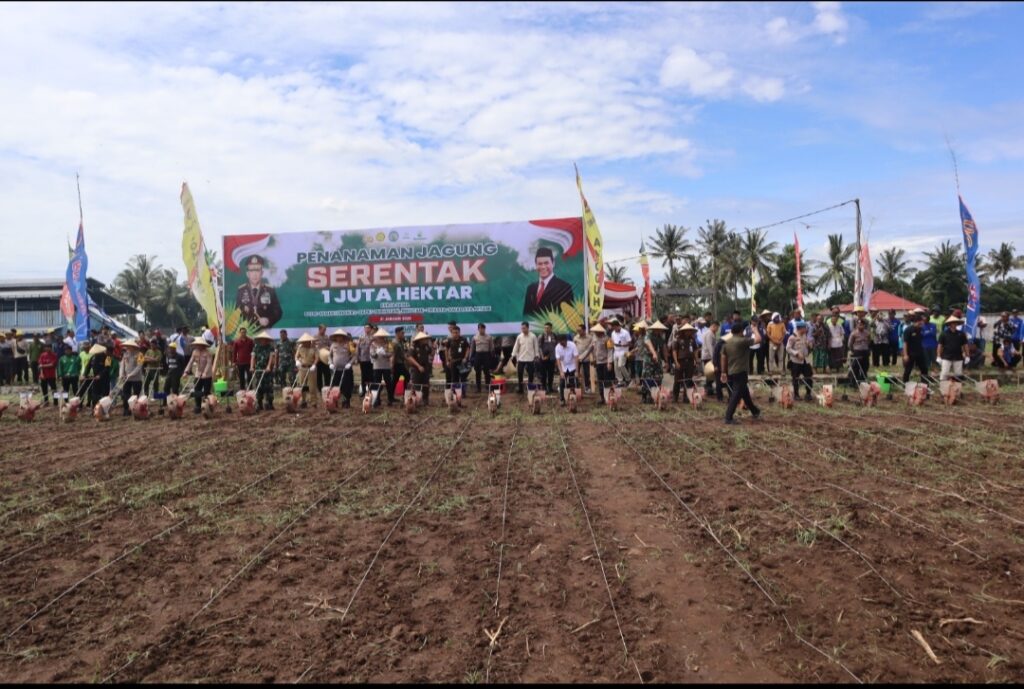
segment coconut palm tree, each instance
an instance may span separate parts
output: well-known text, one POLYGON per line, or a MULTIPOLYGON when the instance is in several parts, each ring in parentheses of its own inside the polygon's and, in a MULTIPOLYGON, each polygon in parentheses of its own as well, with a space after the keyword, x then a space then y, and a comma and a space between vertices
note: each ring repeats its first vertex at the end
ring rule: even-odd
POLYGON ((845 245, 841 233, 828 235, 829 246, 827 252, 828 258, 824 265, 824 270, 815 286, 815 292, 831 282, 835 292, 848 291, 853 289, 854 276, 855 272, 851 260, 856 249, 856 244, 845 245))
POLYGON ((179 324, 186 322, 187 316, 182 305, 191 296, 186 285, 177 283, 177 272, 172 269, 164 269, 160 273, 151 296, 147 313, 147 320, 152 323, 160 323, 168 325, 179 324))
POLYGON ((670 273, 674 270, 676 262, 681 260, 683 256, 694 248, 691 242, 685 239, 688 228, 669 224, 665 224, 662 229, 656 230, 655 236, 647 238, 650 247, 649 256, 662 259, 662 266, 668 265, 670 273))
POLYGON ((883 251, 876 260, 880 279, 885 282, 897 283, 912 278, 914 271, 906 257, 905 249, 893 247, 883 251))
POLYGON ((1014 269, 1024 268, 1024 256, 1018 256, 1013 243, 1002 242, 998 249, 989 250, 983 269, 986 274, 997 280, 1005 280, 1014 269))
MULTIPOLYGON (((116 296, 124 299, 127 303, 143 312, 147 311, 162 270, 161 266, 157 264, 155 256, 139 254, 131 257, 125 267, 115 278, 112 284, 112 288, 116 296)), ((134 313, 131 317, 132 325, 136 325, 137 320, 134 313)))
POLYGON ((933 251, 924 253, 926 268, 917 275, 914 282, 915 286, 923 290, 932 302, 939 304, 945 309, 951 304, 966 301, 966 260, 961 245, 957 242, 946 240, 933 251))
POLYGON ((627 277, 626 273, 627 267, 624 265, 620 265, 612 266, 605 262, 605 280, 626 284, 632 284, 633 282, 631 278, 627 277))
POLYGON ((729 232, 725 222, 718 219, 706 221, 705 225, 698 229, 699 239, 698 243, 703 252, 708 256, 710 263, 710 270, 709 277, 711 282, 713 311, 717 317, 717 298, 719 289, 724 285, 722 258, 727 251, 729 240, 729 232))
POLYGON ((769 280, 776 263, 775 255, 778 245, 775 241, 767 242, 767 233, 763 230, 754 230, 746 229, 744 235, 738 235, 740 242, 740 261, 747 276, 751 276, 756 273, 759 281, 769 280))

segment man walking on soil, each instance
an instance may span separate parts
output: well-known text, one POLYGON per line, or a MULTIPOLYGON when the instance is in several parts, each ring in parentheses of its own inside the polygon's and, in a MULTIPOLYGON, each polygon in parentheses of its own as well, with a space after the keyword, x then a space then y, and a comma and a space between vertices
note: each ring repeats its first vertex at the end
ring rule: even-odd
POLYGON ((736 424, 733 416, 741 398, 754 419, 758 419, 762 413, 754 403, 749 392, 748 379, 750 364, 750 347, 755 344, 761 345, 761 332, 756 326, 751 329, 751 337, 743 336, 744 323, 733 324, 731 337, 724 343, 721 356, 722 381, 730 387, 730 396, 725 415, 725 424, 736 424))

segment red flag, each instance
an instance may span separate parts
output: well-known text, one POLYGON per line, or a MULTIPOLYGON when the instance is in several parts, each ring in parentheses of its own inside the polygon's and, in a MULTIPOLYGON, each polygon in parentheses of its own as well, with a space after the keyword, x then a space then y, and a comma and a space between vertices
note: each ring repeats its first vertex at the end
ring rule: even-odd
POLYGON ((795 247, 796 278, 797 290, 797 306, 801 313, 801 318, 803 315, 803 298, 801 272, 801 260, 798 236, 794 231, 795 247))

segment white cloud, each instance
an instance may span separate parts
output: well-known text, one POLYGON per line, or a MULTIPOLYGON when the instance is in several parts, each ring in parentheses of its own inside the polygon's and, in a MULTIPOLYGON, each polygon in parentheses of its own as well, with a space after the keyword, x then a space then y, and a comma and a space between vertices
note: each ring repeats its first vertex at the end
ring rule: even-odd
POLYGON ((759 102, 773 102, 782 98, 785 92, 785 84, 782 79, 776 78, 751 77, 746 79, 743 85, 743 91, 759 102))
MULTIPOLYGON (((679 46, 672 50, 663 63, 660 74, 660 84, 669 88, 684 86, 695 96, 724 95, 734 75, 734 71, 725 65, 716 65, 700 56, 691 48, 679 46)), ((719 58, 716 62, 722 62, 719 58)))
POLYGON ((841 3, 837 2, 812 2, 815 11, 814 26, 821 34, 831 35, 837 44, 845 43, 848 22, 841 9, 841 3))

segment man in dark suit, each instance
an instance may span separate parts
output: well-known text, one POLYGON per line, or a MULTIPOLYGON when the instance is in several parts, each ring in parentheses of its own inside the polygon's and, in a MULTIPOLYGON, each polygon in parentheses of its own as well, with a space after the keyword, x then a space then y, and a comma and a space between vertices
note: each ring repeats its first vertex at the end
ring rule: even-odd
POLYGON ((566 302, 572 304, 574 300, 573 290, 570 284, 554 275, 554 257, 551 248, 539 248, 535 256, 535 264, 539 279, 528 286, 526 293, 524 305, 524 316, 528 316, 548 309, 557 308, 561 303, 566 302))

